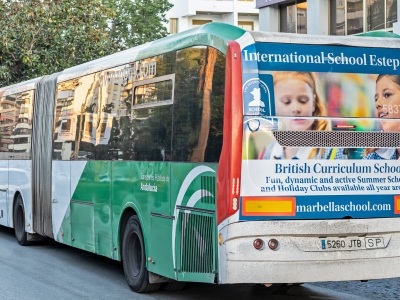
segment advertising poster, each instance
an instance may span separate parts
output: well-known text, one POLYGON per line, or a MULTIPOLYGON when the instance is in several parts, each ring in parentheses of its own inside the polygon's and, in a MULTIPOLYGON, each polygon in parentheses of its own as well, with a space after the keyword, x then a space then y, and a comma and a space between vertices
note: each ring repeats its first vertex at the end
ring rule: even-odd
POLYGON ((395 49, 379 49, 336 46, 259 43, 243 48, 243 100, 244 104, 242 176, 241 183, 241 219, 309 219, 395 217, 400 215, 400 81, 400 52, 395 49))

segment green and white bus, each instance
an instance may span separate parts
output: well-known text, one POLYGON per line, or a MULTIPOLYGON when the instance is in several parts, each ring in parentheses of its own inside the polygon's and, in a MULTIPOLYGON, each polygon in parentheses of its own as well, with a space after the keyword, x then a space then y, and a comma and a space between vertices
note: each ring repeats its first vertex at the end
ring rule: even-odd
POLYGON ((397 131, 400 102, 396 104, 399 71, 400 41, 396 38, 314 36, 243 31, 237 27, 218 23, 209 24, 46 76, 0 89, 0 225, 14 228, 19 245, 27 245, 44 237, 122 262, 128 285, 135 292, 151 292, 161 288, 175 290, 182 288, 185 282, 227 283, 291 283, 400 277, 400 192, 400 165, 397 160, 400 137, 397 131))

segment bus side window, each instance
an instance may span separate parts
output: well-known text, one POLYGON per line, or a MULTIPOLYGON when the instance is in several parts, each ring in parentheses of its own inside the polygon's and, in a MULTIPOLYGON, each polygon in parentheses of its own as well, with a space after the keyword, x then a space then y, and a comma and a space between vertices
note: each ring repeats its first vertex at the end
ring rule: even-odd
POLYGON ((202 46, 189 48, 178 51, 177 58, 177 64, 174 108, 173 141, 173 160, 178 161, 201 162, 218 162, 222 147, 223 117, 224 92, 225 82, 225 56, 216 49, 202 46), (205 90, 211 90, 211 93, 204 93, 205 90))
POLYGON ((30 159, 32 127, 32 116, 34 89, 0 98, 0 159, 30 159))

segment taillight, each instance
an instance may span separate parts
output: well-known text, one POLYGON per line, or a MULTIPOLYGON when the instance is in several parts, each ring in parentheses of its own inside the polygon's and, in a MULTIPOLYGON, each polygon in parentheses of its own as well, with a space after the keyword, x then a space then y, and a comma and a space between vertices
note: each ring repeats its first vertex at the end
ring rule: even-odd
POLYGON ((279 242, 275 239, 271 239, 268 241, 268 245, 271 250, 276 250, 278 248, 279 244, 279 242))
POLYGON ((243 113, 242 88, 242 77, 241 52, 240 45, 235 41, 228 41, 226 53, 226 67, 225 88, 224 111, 224 121, 223 146, 218 168, 217 181, 217 224, 219 224, 230 216, 234 214, 239 210, 240 204, 240 181, 242 158, 243 113))
POLYGON ((261 239, 258 238, 254 240, 253 245, 255 249, 259 250, 263 250, 264 248, 264 241, 261 239))

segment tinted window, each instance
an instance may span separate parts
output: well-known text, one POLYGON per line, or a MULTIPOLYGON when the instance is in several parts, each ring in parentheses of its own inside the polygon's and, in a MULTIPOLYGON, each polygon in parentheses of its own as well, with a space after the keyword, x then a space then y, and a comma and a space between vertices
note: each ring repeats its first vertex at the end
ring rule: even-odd
MULTIPOLYGON (((53 158, 67 160, 86 160, 90 159, 101 160, 129 160, 136 159, 135 150, 141 143, 138 139, 138 135, 147 136, 143 131, 150 130, 154 135, 154 130, 149 128, 155 126, 154 118, 160 118, 158 110, 150 110, 138 114, 144 115, 136 122, 131 121, 135 114, 133 110, 133 101, 134 86, 141 87, 148 102, 166 98, 171 89, 171 84, 160 84, 148 83, 148 79, 153 79, 174 73, 175 61, 175 52, 173 52, 107 70, 58 84, 57 106, 55 119, 54 142, 56 146, 53 151, 53 158)), ((166 126, 169 120, 160 119, 166 126)), ((171 109, 164 108, 168 113, 171 109)), ((169 125, 172 123, 171 115, 169 125)))
POLYGON ((350 35, 359 33, 363 32, 363 19, 364 21, 363 12, 363 0, 347 0, 347 35, 350 35))
POLYGON ((198 47, 194 47, 179 51, 177 55, 177 64, 174 106, 173 143, 173 161, 180 161, 203 162, 218 162, 222 146, 223 108, 225 81, 225 56, 214 48, 198 47))
POLYGON ((71 160, 125 160, 215 162, 219 159, 222 146, 223 111, 224 93, 225 63, 224 55, 213 48, 194 47, 175 52, 168 53, 59 84, 55 122, 53 159, 71 160))
POLYGON ((0 159, 30 159, 32 120, 32 114, 34 91, 28 91, 0 98, 0 159))
POLYGON ((172 97, 173 89, 173 80, 167 80, 165 81, 145 84, 143 85, 139 85, 134 88, 134 105, 141 105, 159 103, 165 101, 172 100, 173 96, 172 97))

